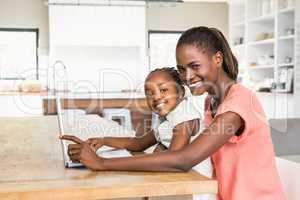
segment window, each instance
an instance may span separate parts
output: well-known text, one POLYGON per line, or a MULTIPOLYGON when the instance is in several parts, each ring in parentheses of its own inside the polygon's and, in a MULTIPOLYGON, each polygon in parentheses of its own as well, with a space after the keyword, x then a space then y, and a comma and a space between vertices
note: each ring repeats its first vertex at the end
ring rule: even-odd
POLYGON ((169 67, 176 67, 176 63, 175 52, 177 42, 182 32, 178 31, 149 31, 148 35, 150 54, 149 63, 150 61, 150 71, 156 68, 169 67))
POLYGON ((33 80, 38 78, 38 58, 37 54, 38 42, 38 29, 26 29, 4 28, 0 28, 0 79, 9 80, 16 80, 20 79, 22 80, 29 79, 33 80))

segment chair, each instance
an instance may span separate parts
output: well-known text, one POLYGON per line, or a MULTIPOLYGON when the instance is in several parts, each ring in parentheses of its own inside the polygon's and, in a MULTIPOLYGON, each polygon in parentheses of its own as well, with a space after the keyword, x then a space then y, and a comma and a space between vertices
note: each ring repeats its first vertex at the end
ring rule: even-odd
POLYGON ((279 174, 283 187, 286 197, 289 200, 298 200, 300 195, 299 187, 300 183, 300 163, 290 161, 282 158, 276 157, 277 168, 279 173, 279 174))
POLYGON ((104 118, 110 120, 116 120, 120 122, 120 125, 124 126, 131 130, 132 130, 132 126, 131 115, 129 110, 124 108, 104 108, 102 112, 104 118))

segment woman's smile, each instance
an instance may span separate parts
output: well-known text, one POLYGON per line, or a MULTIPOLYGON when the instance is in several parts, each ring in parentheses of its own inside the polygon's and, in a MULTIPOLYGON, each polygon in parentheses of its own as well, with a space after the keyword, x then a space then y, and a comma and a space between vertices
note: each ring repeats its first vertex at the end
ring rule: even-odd
POLYGON ((194 95, 201 95, 206 92, 210 92, 212 85, 216 83, 217 79, 217 76, 219 68, 214 54, 212 55, 199 50, 196 46, 192 45, 184 45, 177 48, 176 51, 177 67, 180 73, 182 79, 188 86, 193 94, 194 95))
POLYGON ((190 88, 201 87, 205 84, 204 83, 203 81, 196 81, 198 82, 194 82, 188 85, 190 88))

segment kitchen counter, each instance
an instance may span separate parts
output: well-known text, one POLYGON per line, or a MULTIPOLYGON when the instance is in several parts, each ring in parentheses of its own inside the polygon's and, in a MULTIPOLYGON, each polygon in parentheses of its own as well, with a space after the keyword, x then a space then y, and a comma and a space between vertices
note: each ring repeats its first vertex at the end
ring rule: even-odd
MULTIPOLYGON (((0 118, 1 133, 0 144, 1 142, 0 157, 1 162, 0 169, 0 200, 7 200, 11 199, 28 200, 40 199, 45 200, 71 200, 88 199, 92 200, 101 199, 128 198, 137 200, 141 200, 142 197, 151 197, 156 196, 158 200, 162 196, 169 200, 177 199, 184 200, 192 198, 192 194, 211 193, 217 193, 217 184, 216 180, 209 179, 194 171, 193 170, 187 173, 162 173, 140 172, 94 172, 84 168, 78 169, 65 169, 63 162, 61 145, 58 136, 58 125, 56 116, 41 116, 43 117, 0 118)), ((94 121, 96 116, 91 116, 94 121)))
POLYGON ((0 96, 9 96, 24 95, 30 95, 43 96, 49 94, 46 92, 28 92, 12 91, 0 91, 0 96))
POLYGON ((125 108, 142 111, 145 110, 149 110, 146 101, 144 93, 108 92, 104 93, 58 93, 55 95, 52 93, 48 93, 41 96, 42 100, 43 100, 44 114, 56 114, 56 109, 55 100, 56 96, 59 96, 62 102, 62 107, 65 109, 85 109, 88 113, 99 114, 103 108, 125 108))
POLYGON ((55 99, 56 95, 61 97, 63 109, 79 109, 84 110, 88 113, 101 115, 103 108, 125 108, 130 109, 133 126, 138 133, 145 133, 151 125, 151 113, 149 109, 143 92, 100 92, 96 93, 80 92, 57 92, 55 96, 54 92, 29 92, 7 91, 0 91, 0 104, 6 106, 0 111, 0 116, 32 116, 51 115, 56 114, 56 106, 55 99))
MULTIPOLYGON (((84 111, 89 114, 95 114, 102 115, 103 109, 108 108, 125 108, 130 110, 132 124, 134 129, 138 135, 143 133, 149 131, 151 127, 151 123, 152 113, 149 109, 145 98, 144 93, 122 92, 105 92, 101 93, 57 93, 57 95, 61 97, 62 109, 80 109, 84 111)), ((43 115, 51 115, 56 114, 56 105, 55 96, 52 92, 41 96, 43 104, 43 115)))

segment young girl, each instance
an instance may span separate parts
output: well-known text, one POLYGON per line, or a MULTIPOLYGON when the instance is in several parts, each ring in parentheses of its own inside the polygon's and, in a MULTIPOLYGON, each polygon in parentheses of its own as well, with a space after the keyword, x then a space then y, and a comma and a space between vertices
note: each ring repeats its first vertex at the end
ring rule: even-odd
MULTIPOLYGON (((134 152, 141 152, 152 146, 156 145, 154 152, 167 151, 165 150, 174 151, 181 150, 190 143, 191 137, 196 135, 199 131, 200 125, 200 119, 201 113, 195 106, 195 101, 199 99, 192 96, 188 96, 183 83, 179 76, 178 71, 173 68, 161 68, 150 72, 145 81, 145 92, 147 103, 150 109, 159 116, 160 121, 159 126, 142 136, 131 138, 133 137, 113 137, 91 138, 86 141, 96 152, 101 146, 107 146, 119 149, 125 149, 134 152)), ((212 173, 211 161, 208 158, 207 160, 198 165, 196 169, 204 175, 211 177, 212 173)), ((76 153, 69 148, 69 154, 76 153)))
POLYGON ((149 155, 118 159, 104 159, 97 156, 88 144, 77 139, 72 139, 78 145, 74 148, 78 150, 76 159, 80 159, 86 166, 94 170, 116 170, 181 171, 187 171, 195 165, 208 157, 212 156, 214 175, 218 182, 218 196, 220 200, 280 200, 285 199, 283 193, 278 174, 276 169, 274 152, 270 135, 270 130, 262 107, 255 95, 248 89, 241 85, 236 83, 238 72, 238 64, 223 34, 215 28, 195 27, 184 32, 177 43, 176 52, 177 65, 182 79, 187 83, 194 95, 200 95, 207 91, 208 95, 205 105, 205 123, 207 127, 190 145, 178 151, 170 151, 149 155))

